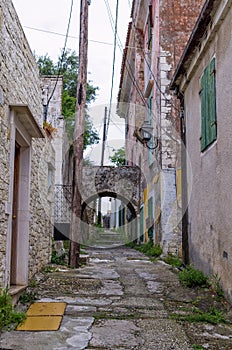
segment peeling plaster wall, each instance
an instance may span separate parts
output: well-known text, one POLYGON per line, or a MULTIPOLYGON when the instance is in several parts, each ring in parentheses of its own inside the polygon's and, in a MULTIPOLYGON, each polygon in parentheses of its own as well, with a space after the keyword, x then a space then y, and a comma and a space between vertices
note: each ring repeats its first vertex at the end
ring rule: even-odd
POLYGON ((232 51, 232 41, 231 37, 232 27, 232 8, 230 7, 225 18, 217 28, 215 36, 206 43, 205 49, 200 61, 197 56, 193 59, 198 60, 194 67, 194 73, 185 91, 185 106, 186 128, 187 150, 189 154, 190 162, 188 168, 188 184, 192 186, 188 211, 189 219, 189 240, 190 258, 196 267, 207 273, 217 274, 228 297, 232 300, 232 281, 230 277, 232 269, 232 236, 231 215, 232 201, 231 197, 232 189, 231 175, 232 171, 232 157, 231 153, 232 145, 232 128, 231 119, 232 101, 231 97, 232 85, 231 57, 232 51), (215 54, 216 62, 216 93, 217 115, 217 140, 205 151, 201 153, 201 109, 199 93, 200 87, 200 79, 203 71, 215 54))
POLYGON ((180 223, 181 219, 181 203, 177 200, 178 190, 176 185, 177 181, 177 172, 179 171, 181 159, 180 144, 179 103, 176 98, 169 90, 169 86, 172 76, 180 58, 205 1, 203 0, 188 0, 184 1, 178 0, 160 0, 159 15, 159 36, 160 40, 159 65, 159 79, 161 91, 160 94, 160 113, 159 118, 160 122, 161 146, 161 161, 162 177, 167 186, 161 186, 161 198, 166 198, 162 204, 161 227, 162 246, 165 252, 178 253, 181 249, 181 227, 180 223))

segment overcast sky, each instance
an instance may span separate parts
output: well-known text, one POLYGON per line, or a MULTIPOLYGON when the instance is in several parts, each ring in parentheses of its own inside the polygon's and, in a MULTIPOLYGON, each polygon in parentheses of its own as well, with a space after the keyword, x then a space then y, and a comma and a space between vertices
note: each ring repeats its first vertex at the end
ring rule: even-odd
MULTIPOLYGON (((93 108, 99 110, 100 119, 96 120, 95 124, 101 135, 102 131, 101 126, 104 114, 104 105, 109 104, 110 98, 113 58, 113 49, 114 35, 107 10, 106 3, 108 1, 113 18, 115 21, 116 5, 116 0, 92 0, 89 9, 89 35, 88 58, 88 80, 95 86, 99 86, 98 96, 93 108)), ((43 32, 48 31, 64 35, 66 33, 71 4, 71 0, 13 0, 13 2, 30 45, 32 50, 38 55, 43 55, 47 54, 56 62, 63 48, 65 38, 64 36, 43 32)), ((116 104, 119 85, 120 73, 122 58, 122 48, 124 48, 129 20, 130 20, 131 4, 132 0, 119 0, 118 34, 121 45, 117 46, 116 54, 115 75, 113 95, 113 103, 116 104)), ((67 48, 74 50, 78 53, 79 22, 80 0, 74 0, 73 10, 69 36, 74 37, 68 39, 67 48)), ((116 140, 124 138, 124 121, 113 115, 113 119, 114 127, 109 128, 109 135, 108 139, 114 143, 109 146, 117 148, 121 146, 116 140)), ((100 145, 96 148, 100 149, 100 145)))
MULTIPOLYGON (((70 9, 71 4, 71 0, 13 0, 14 5, 18 14, 31 48, 39 55, 44 55, 47 53, 55 62, 61 52, 64 42, 65 37, 57 35, 46 33, 27 28, 28 27, 34 28, 61 34, 65 34, 66 32, 70 9)), ((88 79, 93 81, 93 85, 100 87, 99 95, 97 103, 108 103, 110 96, 111 78, 112 68, 114 36, 107 11, 105 0, 92 0, 89 9, 89 39, 88 62, 88 79)), ((131 0, 120 0, 119 5, 118 34, 124 49, 128 24, 130 17, 130 8, 131 0)), ((75 37, 79 37, 79 20, 80 0, 74 0, 73 11, 69 36, 75 37)), ((117 51, 115 71, 115 78, 114 101, 115 103, 118 91, 122 54, 118 46, 117 51)), ((68 38, 67 48, 74 50, 78 53, 78 39, 72 38, 68 38)), ((116 4, 116 0, 108 0, 113 17, 115 20, 116 4)))

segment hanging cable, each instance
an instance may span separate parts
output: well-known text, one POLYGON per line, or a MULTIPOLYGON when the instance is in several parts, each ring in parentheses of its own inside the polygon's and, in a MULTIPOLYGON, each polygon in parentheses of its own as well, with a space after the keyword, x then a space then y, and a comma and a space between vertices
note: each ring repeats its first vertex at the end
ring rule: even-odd
POLYGON ((108 116, 107 123, 106 134, 106 138, 107 138, 109 126, 110 120, 111 111, 112 107, 112 101, 113 93, 114 81, 115 63, 116 54, 117 40, 117 36, 118 20, 118 16, 119 0, 117 0, 116 7, 115 25, 114 30, 114 44, 113 61, 112 74, 111 87, 110 100, 108 116))
MULTIPOLYGON (((148 104, 145 97, 138 84, 134 75, 133 70, 129 61, 126 56, 125 66, 128 73, 132 82, 132 83, 135 87, 144 105, 144 106, 148 108, 148 104)), ((111 10, 109 4, 108 0, 105 0, 105 2, 107 9, 108 15, 111 25, 113 32, 114 34, 114 22, 111 10)), ((123 54, 124 50, 124 48, 118 33, 115 35, 117 36, 117 40, 118 46, 122 54, 123 54)))
POLYGON ((66 48, 68 37, 70 27, 71 19, 72 15, 73 5, 74 0, 72 0, 71 3, 69 18, 68 23, 65 40, 64 45, 62 52, 61 60, 60 61, 58 65, 58 72, 55 84, 52 92, 49 98, 48 99, 47 103, 44 107, 44 121, 48 120, 47 119, 47 116, 49 104, 54 94, 55 90, 57 86, 58 80, 59 80, 61 71, 62 65, 64 58, 66 50, 66 48))
MULTIPOLYGON (((23 26, 24 28, 40 32, 54 35, 59 36, 65 37, 66 35, 64 34, 52 31, 50 31, 43 29, 27 26, 23 26)), ((101 41, 90 39, 87 40, 94 43, 98 43, 100 44, 113 46, 113 43, 101 41)), ((78 39, 78 37, 76 36, 68 35, 68 38, 74 39, 78 39)))

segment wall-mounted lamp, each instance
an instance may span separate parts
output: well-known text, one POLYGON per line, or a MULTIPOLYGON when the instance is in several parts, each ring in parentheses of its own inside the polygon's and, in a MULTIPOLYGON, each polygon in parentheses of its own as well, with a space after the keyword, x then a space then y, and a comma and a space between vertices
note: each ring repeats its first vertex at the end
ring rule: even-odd
POLYGON ((148 143, 153 137, 153 130, 154 128, 150 125, 146 123, 138 130, 135 130, 134 135, 141 143, 145 145, 148 149, 153 150, 157 148, 159 144, 157 136, 156 139, 155 137, 156 143, 154 146, 150 146, 148 143))

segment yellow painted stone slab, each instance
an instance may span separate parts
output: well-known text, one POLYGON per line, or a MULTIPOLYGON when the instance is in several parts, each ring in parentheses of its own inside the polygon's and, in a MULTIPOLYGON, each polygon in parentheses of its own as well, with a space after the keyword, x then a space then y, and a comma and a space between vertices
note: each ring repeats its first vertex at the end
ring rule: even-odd
POLYGON ((59 329, 62 318, 62 316, 34 316, 32 317, 27 317, 27 318, 24 323, 23 323, 17 327, 17 331, 56 331, 59 329))
POLYGON ((28 315, 26 316, 62 316, 64 313, 66 307, 66 303, 60 302, 36 302, 30 306, 26 314, 28 315))

